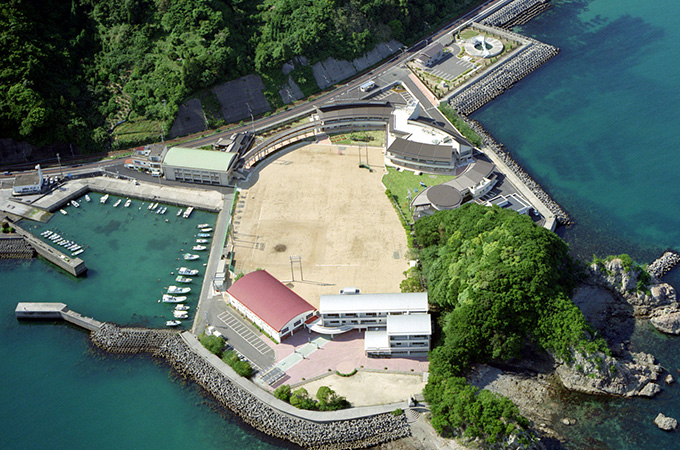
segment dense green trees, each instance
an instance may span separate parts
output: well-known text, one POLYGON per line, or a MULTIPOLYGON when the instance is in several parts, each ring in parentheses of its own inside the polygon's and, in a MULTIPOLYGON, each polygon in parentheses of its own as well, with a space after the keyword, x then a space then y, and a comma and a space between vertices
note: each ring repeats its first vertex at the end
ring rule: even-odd
POLYGON ((517 356, 525 345, 531 342, 561 358, 569 359, 573 351, 589 352, 607 349, 604 340, 592 338, 596 334, 569 297, 574 284, 575 266, 568 254, 567 245, 555 234, 534 224, 529 218, 501 208, 468 204, 456 210, 440 212, 415 222, 416 241, 421 245, 422 274, 426 280, 430 302, 442 312, 443 342, 430 353, 430 378, 425 398, 433 404, 433 423, 440 430, 465 430, 467 435, 495 440, 501 431, 500 424, 490 422, 491 417, 515 417, 512 423, 523 424, 504 400, 489 397, 485 392, 477 394, 454 378, 464 375, 473 363, 508 360, 517 356), (454 392, 456 399, 449 398, 454 392))
POLYGON ((349 402, 327 386, 320 386, 316 394, 316 399, 312 398, 304 387, 291 392, 291 385, 282 385, 275 389, 274 396, 300 409, 330 411, 346 408, 350 406, 349 402))
MULTIPOLYGON (((305 56, 312 63, 329 56, 351 58, 361 55, 379 41, 394 38, 408 41, 480 1, 474 0, 433 0, 412 3, 396 0, 126 0, 118 2, 99 0, 75 0, 68 2, 53 0, 7 0, 0 12, 0 56, 3 62, 0 72, 0 135, 40 145, 51 143, 72 143, 81 149, 94 148, 101 149, 108 137, 106 130, 129 114, 171 123, 180 103, 198 90, 256 71, 275 83, 283 81, 280 64, 296 56, 305 56)), ((305 94, 313 92, 315 84, 309 70, 293 73, 305 94)))

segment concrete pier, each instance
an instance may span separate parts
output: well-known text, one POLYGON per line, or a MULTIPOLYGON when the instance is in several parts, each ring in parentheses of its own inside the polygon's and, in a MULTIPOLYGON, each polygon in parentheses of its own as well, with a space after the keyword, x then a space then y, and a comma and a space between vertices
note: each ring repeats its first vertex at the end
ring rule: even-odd
POLYGON ((64 320, 68 322, 91 331, 96 331, 101 328, 102 323, 92 318, 83 316, 77 312, 69 310, 66 304, 62 303, 54 303, 22 302, 17 304, 15 311, 16 318, 20 320, 64 320))
POLYGON ((81 275, 87 271, 87 267, 82 259, 69 256, 54 248, 34 236, 29 232, 25 230, 16 224, 12 224, 18 234, 22 236, 30 246, 34 248, 38 254, 42 256, 49 261, 76 277, 81 275))

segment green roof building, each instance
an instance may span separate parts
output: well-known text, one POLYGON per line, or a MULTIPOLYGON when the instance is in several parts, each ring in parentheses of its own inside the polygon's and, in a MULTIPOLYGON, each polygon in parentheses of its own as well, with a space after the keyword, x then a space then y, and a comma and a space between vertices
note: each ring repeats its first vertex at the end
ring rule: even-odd
POLYGON ((167 179, 195 183, 227 186, 238 156, 234 153, 178 147, 173 147, 168 150, 163 161, 163 169, 167 179))

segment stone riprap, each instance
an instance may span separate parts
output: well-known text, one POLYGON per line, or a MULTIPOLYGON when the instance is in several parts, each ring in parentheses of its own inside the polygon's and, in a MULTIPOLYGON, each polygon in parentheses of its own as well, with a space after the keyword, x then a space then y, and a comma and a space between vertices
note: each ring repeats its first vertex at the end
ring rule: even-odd
POLYGON ((30 259, 34 257, 36 252, 22 237, 18 236, 16 237, 8 237, 0 238, 0 259, 30 259))
POLYGON ((409 436, 411 432, 404 414, 397 416, 387 413, 374 415, 357 419, 317 422, 289 415, 262 401, 232 380, 191 348, 187 344, 177 332, 170 330, 160 330, 128 328, 123 328, 105 322, 99 330, 90 335, 95 346, 113 353, 152 353, 167 360, 176 371, 185 377, 191 379, 204 388, 220 402, 256 429, 264 433, 313 450, 357 449, 365 448, 409 436))
POLYGON ((542 12, 549 7, 549 0, 517 0, 509 3, 483 20, 481 23, 491 26, 504 27, 510 27, 526 23, 531 19, 542 12))
MULTIPOLYGON (((466 116, 472 113, 510 88, 516 83, 559 53, 559 49, 555 47, 537 41, 533 41, 516 55, 494 69, 466 88, 462 90, 449 100, 450 105, 461 114, 466 116)), ((500 33, 503 30, 496 30, 500 33)))
POLYGON ((660 257, 649 265, 646 270, 652 276, 659 279, 663 276, 680 262, 680 254, 671 251, 667 251, 660 257))
POLYGON ((159 330, 139 328, 122 328, 110 323, 103 323, 99 330, 91 334, 91 339, 95 346, 112 353, 125 353, 129 354, 144 353, 155 353, 171 338, 177 335, 177 332, 172 330, 159 330))
POLYGON ((261 401, 235 383, 200 356, 190 349, 180 336, 170 338, 157 354, 167 359, 172 365, 174 369, 184 376, 192 379, 208 391, 219 401, 241 417, 244 421, 265 434, 289 441, 306 448, 320 450, 365 448, 411 435, 405 415, 395 416, 389 413, 357 419, 320 423, 289 416, 261 401))
POLYGON ((464 116, 460 116, 482 139, 484 151, 491 151, 501 159, 506 165, 522 182, 554 215, 558 223, 562 225, 570 225, 573 223, 569 216, 550 196, 512 157, 509 153, 503 150, 502 145, 495 140, 482 126, 479 122, 464 116))

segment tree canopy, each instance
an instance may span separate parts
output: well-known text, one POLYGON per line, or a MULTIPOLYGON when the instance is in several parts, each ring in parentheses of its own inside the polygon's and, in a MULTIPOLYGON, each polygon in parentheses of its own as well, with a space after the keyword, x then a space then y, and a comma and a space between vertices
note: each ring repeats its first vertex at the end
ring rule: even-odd
POLYGON ((0 52, 3 62, 0 80, 0 135, 38 145, 53 143, 72 143, 81 148, 101 148, 112 125, 131 114, 170 123, 180 104, 198 91, 255 71, 265 75, 265 80, 282 80, 281 65, 295 56, 305 56, 311 64, 329 56, 347 59, 358 57, 373 47, 376 42, 393 38, 408 42, 434 26, 472 7, 479 0, 430 0, 423 2, 407 2, 396 0, 128 0, 117 2, 98 0, 75 0, 68 2, 53 0, 7 0, 0 13, 0 52))
MULTIPOLYGON (((415 239, 421 246, 420 259, 430 302, 442 312, 440 320, 443 327, 443 342, 430 353, 430 379, 425 397, 433 404, 433 423, 440 431, 450 428, 460 428, 461 417, 471 418, 469 435, 478 436, 480 432, 487 437, 495 435, 498 424, 489 425, 485 413, 461 412, 457 402, 448 398, 453 391, 470 398, 470 391, 453 378, 464 375, 472 364, 508 360, 519 355, 521 349, 530 342, 560 358, 568 359, 573 351, 589 352, 607 347, 603 340, 592 338, 595 334, 578 308, 569 297, 575 283, 576 265, 569 255, 567 245, 555 234, 533 223, 528 217, 495 206, 491 208, 474 204, 468 204, 456 210, 438 212, 415 223, 415 239)), ((475 407, 511 415, 515 414, 504 402, 480 393, 475 395, 475 407)))

